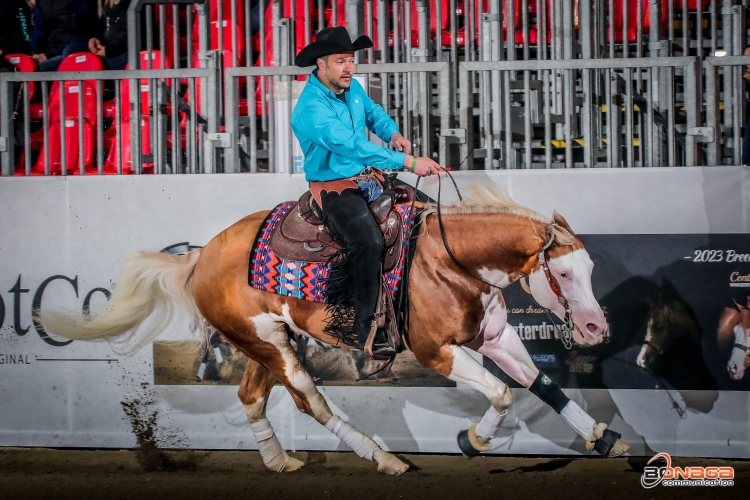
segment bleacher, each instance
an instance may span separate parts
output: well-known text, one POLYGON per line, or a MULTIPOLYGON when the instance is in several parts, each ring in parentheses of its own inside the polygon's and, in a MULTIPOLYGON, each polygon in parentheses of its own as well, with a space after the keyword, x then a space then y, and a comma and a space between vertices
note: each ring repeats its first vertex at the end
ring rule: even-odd
POLYGON ((417 154, 429 155, 456 169, 619 167, 739 164, 747 98, 741 79, 748 31, 745 6, 738 1, 704 0, 588 0, 427 0, 284 0, 254 7, 250 0, 210 0, 206 3, 176 0, 153 3, 132 0, 130 66, 125 72, 105 71, 98 57, 84 52, 68 56, 57 73, 36 73, 36 62, 25 54, 4 54, 20 73, 0 76, 0 105, 3 175, 35 175, 294 171, 297 156, 288 121, 295 94, 311 69, 292 68, 294 57, 325 26, 344 25, 352 35, 368 34, 375 47, 358 54, 367 90, 394 117, 406 136, 413 139, 417 154), (23 143, 12 147, 14 116, 22 131, 23 143))

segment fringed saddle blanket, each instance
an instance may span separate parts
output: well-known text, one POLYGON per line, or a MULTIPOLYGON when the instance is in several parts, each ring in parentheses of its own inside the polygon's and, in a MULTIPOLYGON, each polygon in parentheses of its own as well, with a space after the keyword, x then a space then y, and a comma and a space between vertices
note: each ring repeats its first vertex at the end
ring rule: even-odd
MULTIPOLYGON (((253 288, 284 296, 321 303, 327 303, 325 296, 325 281, 331 274, 331 265, 326 263, 311 263, 287 260, 278 256, 270 246, 271 238, 274 230, 287 212, 296 206, 296 202, 286 202, 278 205, 265 220, 254 242, 250 257, 249 283, 253 288)), ((409 237, 415 216, 419 212, 415 206, 414 213, 410 215, 410 205, 395 205, 394 209, 398 212, 402 219, 404 227, 401 255, 397 266, 391 271, 385 274, 385 282, 394 300, 404 275, 404 260, 409 251, 409 237)))

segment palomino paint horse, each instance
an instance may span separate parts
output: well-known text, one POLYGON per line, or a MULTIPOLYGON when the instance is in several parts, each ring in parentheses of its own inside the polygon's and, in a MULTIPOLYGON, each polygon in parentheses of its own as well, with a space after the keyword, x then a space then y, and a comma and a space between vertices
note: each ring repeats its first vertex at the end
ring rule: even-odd
MULTIPOLYGON (((492 375, 461 347, 466 345, 497 363, 505 372, 527 388, 540 375, 515 330, 507 322, 507 310, 499 289, 526 275, 535 300, 561 318, 567 316, 540 263, 540 255, 546 254, 548 269, 572 309, 573 337, 580 344, 599 344, 607 327, 604 315, 591 290, 592 261, 564 218, 555 213, 552 222, 512 201, 502 192, 474 185, 472 199, 442 209, 444 231, 453 253, 466 269, 461 269, 451 261, 441 238, 434 206, 424 211, 409 281, 409 322, 404 341, 420 363, 455 381, 464 383, 484 393, 492 404, 479 427, 472 426, 468 435, 476 452, 491 450, 490 439, 495 436, 512 400, 508 387, 492 375), (476 276, 497 285, 490 287, 476 276)), ((249 358, 239 393, 266 467, 275 471, 293 471, 304 465, 284 452, 265 414, 268 396, 277 379, 286 387, 298 407, 349 445, 360 456, 377 462, 378 470, 397 476, 409 467, 334 413, 300 363, 290 342, 290 332, 331 343, 337 340, 324 332, 326 314, 324 305, 271 294, 247 286, 250 246, 269 212, 252 213, 218 235, 203 248, 179 257, 157 252, 137 252, 130 259, 104 312, 92 318, 49 311, 39 312, 39 320, 49 332, 76 339, 134 338, 137 348, 153 340, 181 309, 194 321, 204 318, 249 358)), ((599 424, 571 400, 558 412, 592 447, 604 434, 607 425, 599 424)), ((628 446, 618 439, 606 455, 615 456, 627 452, 628 446)), ((539 378, 546 387, 558 387, 545 376, 539 378)))
POLYGON ((750 364, 750 296, 748 296, 748 306, 746 307, 736 303, 736 308, 725 308, 720 319, 718 331, 718 340, 721 345, 732 344, 732 349, 731 354, 727 365, 728 375, 734 380, 742 380, 745 374, 745 370, 750 364))

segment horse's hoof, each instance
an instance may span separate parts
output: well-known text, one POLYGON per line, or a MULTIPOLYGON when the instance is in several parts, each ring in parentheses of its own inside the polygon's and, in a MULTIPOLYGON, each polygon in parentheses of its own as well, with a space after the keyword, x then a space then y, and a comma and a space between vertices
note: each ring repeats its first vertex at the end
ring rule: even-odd
POLYGON ((457 437, 458 444, 463 454, 469 458, 473 458, 483 452, 491 451, 491 445, 490 441, 482 442, 476 434, 476 423, 467 430, 460 431, 457 437))
POLYGON ((631 447, 618 438, 606 458, 615 458, 620 456, 628 452, 631 447))
POLYGON ((300 469, 305 466, 304 462, 290 456, 282 471, 283 472, 292 472, 300 469))
POLYGON ((597 441, 587 441, 586 446, 589 451, 595 450, 605 458, 613 458, 621 456, 628 451, 630 447, 620 439, 621 434, 607 428, 606 424, 600 423, 595 426, 593 434, 597 441))
POLYGON ((408 470, 409 466, 392 454, 381 449, 376 449, 372 458, 378 463, 378 471, 394 476, 399 476, 408 470))

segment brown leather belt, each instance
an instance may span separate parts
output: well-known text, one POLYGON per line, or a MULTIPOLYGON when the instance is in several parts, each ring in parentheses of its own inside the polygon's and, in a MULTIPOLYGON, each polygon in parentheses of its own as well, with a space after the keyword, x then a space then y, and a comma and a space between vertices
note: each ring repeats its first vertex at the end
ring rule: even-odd
POLYGON ((385 179, 383 173, 379 170, 371 167, 367 167, 356 176, 328 181, 313 181, 309 182, 309 187, 312 195, 318 206, 322 206, 321 195, 323 191, 340 193, 347 189, 359 189, 358 182, 363 182, 370 179, 374 179, 380 182, 382 187, 385 179))

